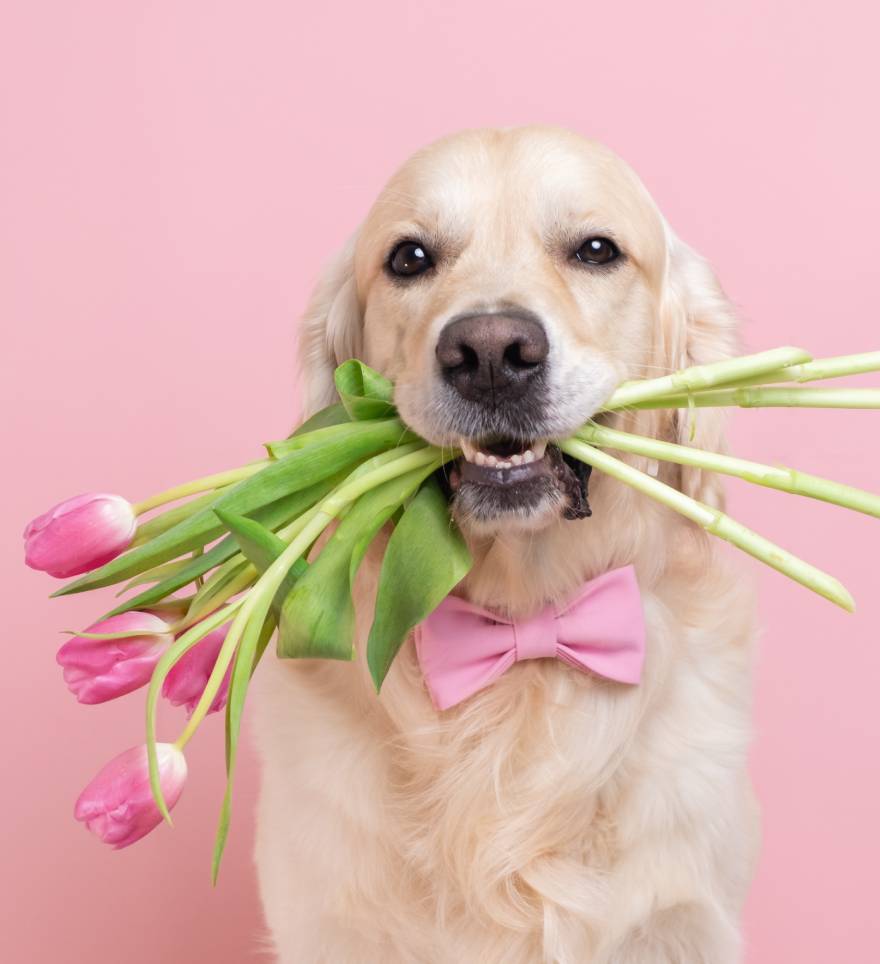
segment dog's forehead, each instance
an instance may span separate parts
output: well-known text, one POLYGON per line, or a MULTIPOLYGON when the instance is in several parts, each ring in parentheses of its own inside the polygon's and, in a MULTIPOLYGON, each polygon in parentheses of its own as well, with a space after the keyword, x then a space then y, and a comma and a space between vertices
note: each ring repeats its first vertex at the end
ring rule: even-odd
POLYGON ((602 145, 566 131, 542 128, 520 128, 508 130, 469 131, 446 138, 418 152, 402 165, 378 198, 366 224, 380 233, 405 233, 408 227, 464 240, 480 224, 511 215, 542 234, 579 223, 621 235, 643 238, 659 234, 660 220, 656 206, 634 172, 617 156, 602 145))

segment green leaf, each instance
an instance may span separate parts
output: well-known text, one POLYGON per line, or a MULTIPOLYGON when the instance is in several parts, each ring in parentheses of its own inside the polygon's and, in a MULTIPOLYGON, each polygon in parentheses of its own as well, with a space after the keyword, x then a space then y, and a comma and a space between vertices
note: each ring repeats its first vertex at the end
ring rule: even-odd
POLYGON ((394 386, 392 382, 359 360, 351 359, 338 367, 334 374, 334 380, 343 405, 353 419, 360 420, 379 418, 386 418, 396 412, 393 402, 394 386))
POLYGON ((304 422, 289 437, 294 437, 310 433, 314 430, 351 421, 349 414, 341 403, 335 403, 320 410, 304 422))
POLYGON ((303 423, 285 439, 268 442, 264 446, 271 457, 280 458, 292 451, 304 446, 298 442, 305 436, 310 437, 326 428, 334 428, 351 422, 351 418, 342 403, 336 403, 322 409, 303 423))
POLYGON ((132 550, 56 592, 56 596, 85 591, 116 583, 184 553, 200 548, 223 532, 223 528, 213 511, 216 506, 245 516, 286 496, 300 492, 323 481, 369 456, 397 445, 400 438, 400 422, 395 419, 361 423, 349 437, 333 437, 294 452, 235 485, 214 502, 150 542, 132 550))
POLYGON ((284 550, 286 543, 273 532, 256 521, 219 508, 215 510, 218 517, 235 539, 244 555, 262 574, 284 550))
MULTIPOLYGON (((230 535, 208 550, 202 555, 192 559, 178 572, 164 579, 149 589, 117 606, 107 616, 114 615, 134 609, 150 606, 212 569, 226 562, 239 551, 238 543, 230 535)), ((253 511, 250 516, 270 529, 274 529, 299 516, 327 494, 341 479, 341 475, 335 475, 303 490, 290 495, 253 511)), ((219 520, 215 520, 222 532, 223 527, 219 520)))
POLYGON ((117 597, 139 586, 150 583, 156 583, 169 576, 173 576, 180 572, 191 561, 188 556, 180 559, 165 563, 148 570, 134 577, 123 585, 117 592, 117 597))
POLYGON ((447 501, 435 479, 429 479, 407 507, 391 536, 383 558, 373 620, 367 644, 367 662, 378 693, 400 647, 413 627, 425 619, 466 575, 472 564, 471 556, 449 513, 447 501))
POLYGON ((204 613, 212 610, 214 601, 220 598, 229 598, 246 588, 257 578, 257 571, 239 551, 214 571, 208 580, 203 583, 193 597, 187 615, 188 622, 198 618, 204 613))
POLYGON ((195 497, 140 524, 137 529, 132 545, 136 547, 150 541, 218 499, 218 493, 215 489, 200 496, 195 497))
POLYGON ((294 452, 333 441, 345 441, 358 438, 367 424, 386 424, 389 431, 397 428, 396 444, 418 440, 418 436, 410 432, 399 419, 387 419, 382 422, 355 421, 318 428, 306 434, 296 434, 284 440, 267 443, 266 448, 275 459, 284 458, 294 452))
MULTIPOLYGON (((273 532, 251 519, 221 510, 216 510, 218 516, 236 540, 242 552, 260 573, 264 573, 285 549, 287 544, 273 532)), ((308 563, 301 558, 294 562, 281 584, 272 602, 273 607, 280 619, 282 601, 293 588, 299 578, 304 575, 309 568, 308 563)))
POLYGON ((278 643, 278 655, 283 658, 327 658, 347 660, 353 658, 354 610, 351 594, 352 580, 370 542, 402 503, 412 495, 433 467, 428 465, 381 484, 361 496, 348 511, 316 559, 284 600, 278 643))

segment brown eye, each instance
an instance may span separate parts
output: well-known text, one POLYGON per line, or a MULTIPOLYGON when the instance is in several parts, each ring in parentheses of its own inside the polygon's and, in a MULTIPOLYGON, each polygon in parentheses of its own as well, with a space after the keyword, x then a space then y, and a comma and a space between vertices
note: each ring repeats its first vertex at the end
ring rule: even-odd
POLYGON ((397 245, 392 251, 388 261, 388 268, 395 275, 402 277, 411 277, 422 273, 433 266, 433 261, 426 247, 419 242, 405 241, 397 245))
POLYGON ((575 257, 583 263, 593 265, 605 265, 617 259, 620 255, 620 251, 616 244, 608 238, 600 237, 592 237, 587 239, 575 253, 575 257))

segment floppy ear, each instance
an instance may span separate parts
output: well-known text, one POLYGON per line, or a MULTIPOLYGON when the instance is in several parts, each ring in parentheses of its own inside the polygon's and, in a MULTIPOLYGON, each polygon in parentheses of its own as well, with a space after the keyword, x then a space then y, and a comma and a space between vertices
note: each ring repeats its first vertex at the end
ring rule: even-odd
MULTIPOLYGON (((663 365, 670 371, 733 357, 739 353, 735 312, 708 263, 667 229, 667 263, 660 305, 660 313, 663 365)), ((724 451, 724 409, 697 408, 673 412, 666 424, 665 435, 675 442, 715 451, 724 451)), ((679 473, 679 487, 684 493, 718 508, 723 504, 723 488, 714 474, 683 466, 679 473)))
POLYGON ((310 416, 336 399, 333 375, 335 368, 342 362, 359 354, 361 346, 362 325, 360 308, 354 274, 354 262, 355 234, 325 267, 312 293, 307 309, 300 322, 298 345, 298 365, 304 417, 310 416))

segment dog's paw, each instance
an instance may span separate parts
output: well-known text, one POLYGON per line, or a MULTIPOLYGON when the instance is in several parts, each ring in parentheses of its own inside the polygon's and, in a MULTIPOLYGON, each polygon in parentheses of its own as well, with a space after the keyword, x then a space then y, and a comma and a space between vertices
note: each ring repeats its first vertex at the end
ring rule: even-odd
POLYGON ((677 906, 656 912, 646 921, 634 929, 602 959, 602 964, 737 964, 740 960, 740 941, 737 927, 713 909, 689 904, 677 906))

